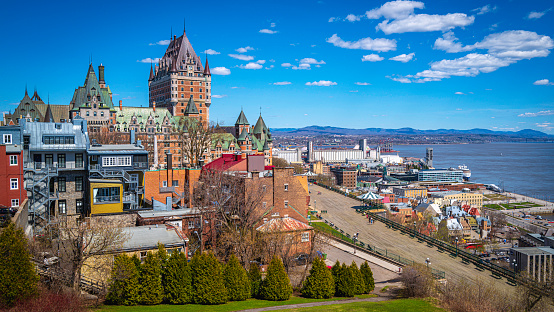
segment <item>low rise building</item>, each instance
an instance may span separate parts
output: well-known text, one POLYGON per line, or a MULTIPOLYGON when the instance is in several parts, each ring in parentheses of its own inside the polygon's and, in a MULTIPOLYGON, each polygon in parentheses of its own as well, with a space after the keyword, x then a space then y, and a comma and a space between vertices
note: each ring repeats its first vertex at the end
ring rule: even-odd
POLYGON ((463 182, 463 171, 455 169, 430 169, 428 170, 420 170, 418 173, 418 181, 423 181, 444 182, 463 182))
POLYGON ((343 187, 348 188, 356 188, 357 184, 357 170, 352 169, 338 168, 332 168, 331 170, 332 174, 334 174, 336 180, 336 184, 343 187))
POLYGON ((393 187, 393 193, 397 196, 407 197, 411 198, 415 198, 419 197, 422 198, 427 197, 427 188, 420 187, 416 188, 406 187, 393 187))
POLYGON ((551 281, 553 276, 554 252, 554 248, 550 247, 519 247, 515 248, 511 248, 512 254, 510 257, 510 263, 517 273, 525 272, 527 276, 540 282, 551 281))

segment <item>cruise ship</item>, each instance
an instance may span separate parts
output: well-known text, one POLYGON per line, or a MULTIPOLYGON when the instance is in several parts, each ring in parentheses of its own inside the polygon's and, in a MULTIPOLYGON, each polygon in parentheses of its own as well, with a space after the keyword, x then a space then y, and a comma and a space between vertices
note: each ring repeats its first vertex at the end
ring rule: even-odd
POLYGON ((471 176, 471 172, 468 167, 464 164, 465 165, 460 165, 459 164, 458 169, 463 171, 463 176, 464 180, 469 180, 471 176))

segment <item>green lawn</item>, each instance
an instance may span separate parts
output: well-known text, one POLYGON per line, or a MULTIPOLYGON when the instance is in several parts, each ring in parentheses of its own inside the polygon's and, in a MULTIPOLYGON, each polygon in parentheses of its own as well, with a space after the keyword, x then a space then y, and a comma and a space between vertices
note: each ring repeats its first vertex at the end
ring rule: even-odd
MULTIPOLYGON (((245 301, 231 302, 220 305, 200 305, 196 304, 178 305, 170 305, 166 304, 151 306, 115 306, 105 305, 95 311, 99 312, 110 311, 147 311, 158 312, 181 311, 189 311, 193 312, 200 311, 217 311, 222 312, 249 309, 296 304, 325 301, 347 299, 345 298, 317 299, 311 299, 293 296, 288 301, 271 301, 251 299, 245 301)), ((358 298, 367 298, 374 297, 377 295, 369 294, 356 296, 358 298)))
POLYGON ((405 311, 416 312, 420 311, 425 312, 432 312, 447 311, 436 307, 431 303, 422 299, 398 299, 400 300, 395 300, 379 302, 359 302, 339 304, 306 308, 283 310, 281 311, 300 311, 304 312, 313 311, 357 311, 384 312, 405 311))
POLYGON ((503 210, 503 207, 497 204, 485 204, 487 205, 482 205, 487 208, 499 210, 503 210))
POLYGON ((351 243, 355 243, 352 240, 345 235, 346 233, 343 234, 338 231, 329 225, 323 222, 312 222, 310 225, 316 229, 318 229, 324 232, 334 236, 351 243))

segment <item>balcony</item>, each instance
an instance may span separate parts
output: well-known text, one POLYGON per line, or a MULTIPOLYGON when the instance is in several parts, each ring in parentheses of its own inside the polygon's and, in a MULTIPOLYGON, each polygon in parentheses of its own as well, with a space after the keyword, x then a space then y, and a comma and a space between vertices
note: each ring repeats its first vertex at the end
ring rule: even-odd
POLYGON ((85 164, 81 162, 82 163, 67 162, 63 164, 58 163, 48 164, 44 162, 29 162, 24 164, 24 170, 34 170, 38 171, 55 170, 84 170, 86 169, 85 164))
POLYGON ((159 190, 160 193, 171 193, 175 191, 175 187, 173 186, 169 187, 160 187, 159 190))

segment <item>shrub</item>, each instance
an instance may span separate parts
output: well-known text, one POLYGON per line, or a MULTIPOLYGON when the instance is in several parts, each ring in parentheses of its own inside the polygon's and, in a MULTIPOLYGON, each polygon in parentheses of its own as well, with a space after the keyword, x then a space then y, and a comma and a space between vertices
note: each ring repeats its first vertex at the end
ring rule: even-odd
POLYGON ((365 293, 366 289, 366 287, 363 276, 358 268, 356 263, 353 260, 352 263, 350 267, 349 268, 352 272, 354 280, 354 294, 357 295, 365 293))
POLYGON ((135 305, 140 302, 139 283, 139 271, 135 264, 134 259, 124 254, 116 255, 109 282, 108 293, 106 297, 107 303, 117 305, 135 305))
POLYGON ((339 263, 338 259, 331 269, 331 271, 335 284, 335 294, 337 293, 338 285, 338 281, 339 281, 342 268, 340 262, 339 263))
POLYGON ((147 305, 153 305, 160 304, 163 300, 164 292, 162 284, 160 259, 159 261, 158 256, 150 252, 148 252, 143 265, 142 266, 140 282, 141 281, 140 289, 141 287, 141 303, 147 305))
POLYGON ((286 274, 284 266, 280 258, 274 256, 269 265, 266 277, 262 282, 261 293, 261 297, 266 300, 279 301, 288 300, 292 293, 292 287, 289 279, 287 274, 286 274))
POLYGON ((80 296, 73 292, 57 292, 49 290, 51 291, 42 291, 38 296, 21 301, 18 301, 8 312, 26 312, 30 311, 37 312, 80 312, 87 311, 80 296))
POLYGON ((0 232, 0 308, 12 306, 18 300, 24 300, 37 294, 37 283, 39 279, 31 262, 31 258, 27 248, 27 241, 22 230, 18 228, 11 222, 0 232))
POLYGON ((193 296, 194 300, 193 301, 198 304, 221 304, 227 302, 227 291, 224 283, 221 265, 212 253, 206 254, 196 253, 192 259, 191 263, 192 281, 192 285, 195 291, 193 296))
POLYGON ((404 267, 401 277, 401 281, 404 287, 404 292, 405 296, 410 297, 429 297, 433 292, 435 284, 435 281, 430 271, 426 266, 419 264, 413 264, 415 265, 404 267))
POLYGON ((249 272, 249 276, 251 284, 251 297, 253 298, 257 298, 259 297, 262 280, 262 276, 258 265, 256 264, 251 264, 249 272))
POLYGON ((336 291, 335 295, 339 297, 354 297, 356 288, 355 284, 355 280, 353 270, 349 268, 346 264, 342 264, 342 265, 338 274, 338 279, 335 283, 336 287, 336 291))
POLYGON ((374 290, 375 286, 372 271, 366 260, 360 267, 360 271, 364 280, 365 286, 365 293, 369 293, 374 290))
POLYGON ((169 258, 167 251, 162 243, 158 243, 158 250, 156 254, 160 262, 162 269, 164 268, 169 258))
POLYGON ((225 266, 223 273, 225 283, 228 293, 228 299, 232 301, 243 301, 251 297, 251 284, 248 275, 246 271, 241 265, 236 257, 233 253, 225 266))
POLYGON ((316 257, 312 263, 312 267, 310 270, 310 274, 307 278, 302 289, 302 295, 309 298, 320 299, 326 298, 330 298, 334 295, 335 291, 335 286, 334 279, 332 273, 326 266, 324 261, 316 257))
POLYGON ((191 269, 189 265, 185 254, 181 252, 173 252, 167 261, 163 274, 163 280, 162 278, 166 299, 173 304, 183 304, 192 302, 193 291, 192 284, 191 269))

